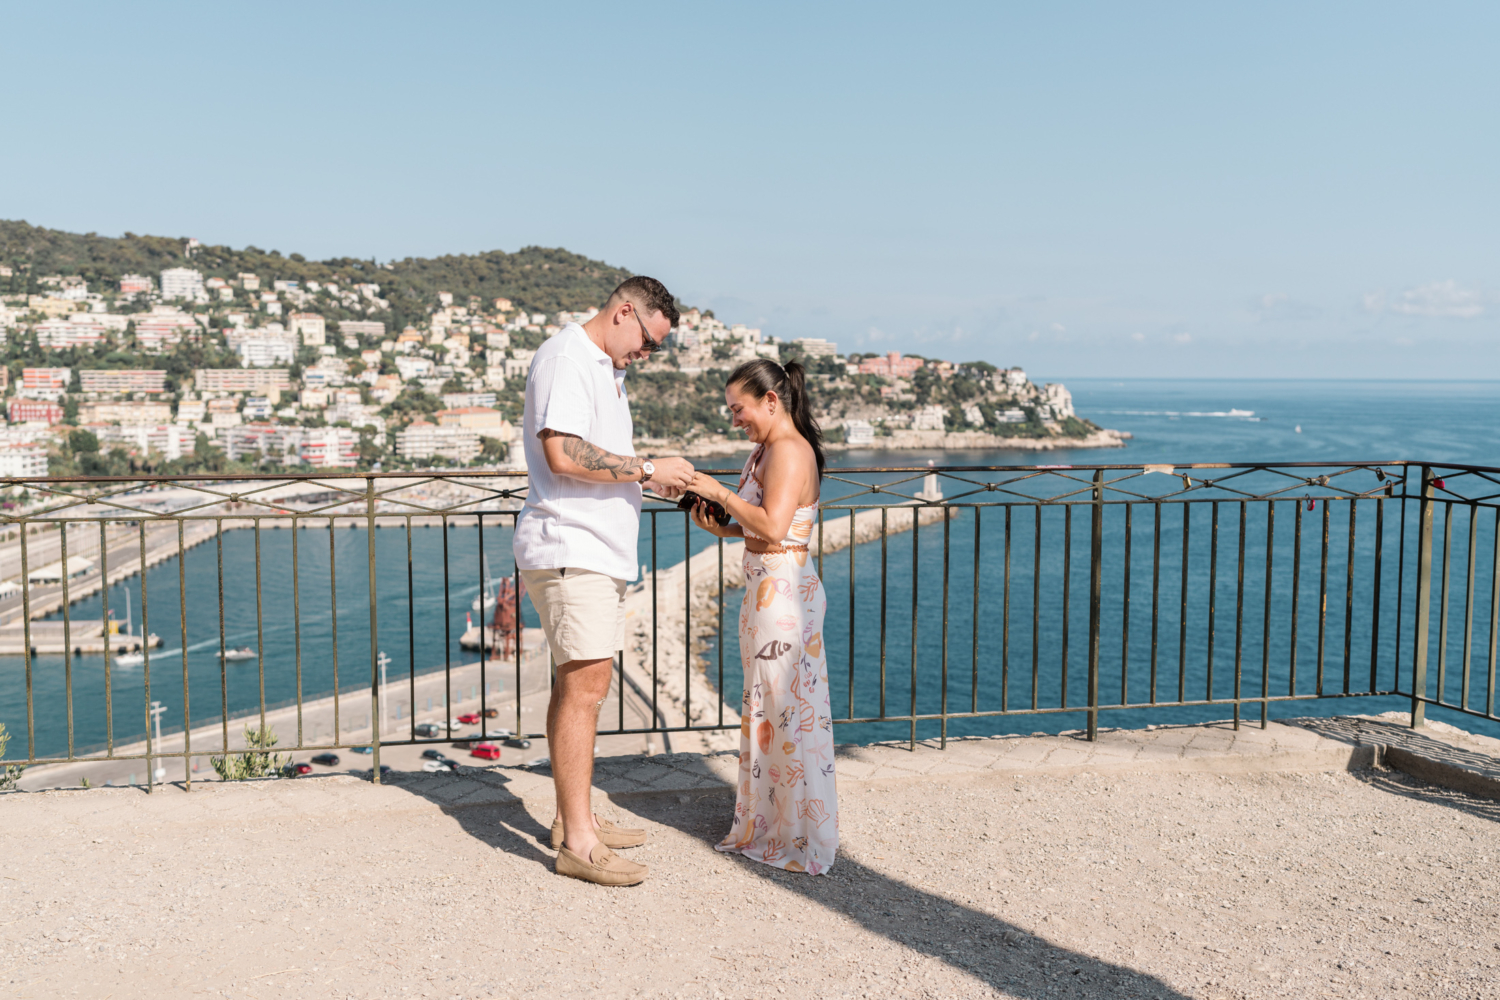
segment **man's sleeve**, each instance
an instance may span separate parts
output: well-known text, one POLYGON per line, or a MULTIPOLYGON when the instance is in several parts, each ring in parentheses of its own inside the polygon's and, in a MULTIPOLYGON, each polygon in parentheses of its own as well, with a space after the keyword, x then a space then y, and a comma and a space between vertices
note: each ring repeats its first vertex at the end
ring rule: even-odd
POLYGON ((537 434, 546 429, 587 439, 592 423, 593 403, 586 375, 576 363, 560 356, 539 361, 531 374, 535 418, 533 432, 537 434))

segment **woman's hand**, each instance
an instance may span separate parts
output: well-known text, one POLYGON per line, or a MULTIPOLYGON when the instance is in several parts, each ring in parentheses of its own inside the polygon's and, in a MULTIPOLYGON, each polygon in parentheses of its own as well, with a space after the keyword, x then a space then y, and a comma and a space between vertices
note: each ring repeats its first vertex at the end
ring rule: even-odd
POLYGON ((706 503, 700 502, 693 506, 691 513, 692 519, 697 526, 718 537, 739 537, 739 530, 737 525, 721 525, 709 515, 706 503))
POLYGON ((686 489, 697 494, 702 497, 724 503, 727 496, 731 495, 731 491, 716 479, 701 472, 695 472, 693 480, 686 489))

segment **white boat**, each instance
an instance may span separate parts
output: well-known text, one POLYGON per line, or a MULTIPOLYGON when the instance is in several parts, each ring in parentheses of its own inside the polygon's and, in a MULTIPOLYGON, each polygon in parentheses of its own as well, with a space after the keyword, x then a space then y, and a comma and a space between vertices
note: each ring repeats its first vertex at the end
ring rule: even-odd
POLYGON ((240 661, 252 659, 256 658, 256 651, 252 648, 247 646, 225 650, 221 655, 223 659, 227 661, 240 661))
POLYGON ((487 556, 484 558, 481 592, 473 601, 471 607, 472 611, 491 611, 495 606, 496 600, 494 583, 491 578, 490 569, 487 556))
MULTIPOLYGON (((134 666, 144 664, 145 658, 144 651, 117 653, 113 658, 114 664, 118 666, 134 666)), ((127 586, 124 591, 127 611, 125 635, 130 636, 133 632, 133 624, 130 600, 130 592, 127 586)))

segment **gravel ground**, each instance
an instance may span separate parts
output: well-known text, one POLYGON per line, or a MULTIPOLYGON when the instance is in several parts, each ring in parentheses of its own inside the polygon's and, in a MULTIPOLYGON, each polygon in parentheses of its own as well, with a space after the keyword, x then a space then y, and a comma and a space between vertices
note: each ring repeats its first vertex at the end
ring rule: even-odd
POLYGON ((420 795, 421 779, 382 789, 344 777, 144 794, 126 789, 40 793, 1 801, 7 861, 0 883, 0 995, 42 997, 754 997, 1500 997, 1496 853, 1500 804, 1421 784, 1395 771, 1314 773, 969 776, 843 783, 844 851, 829 878, 790 875, 710 849, 727 827, 727 792, 644 797, 601 811, 650 826, 652 844, 629 855, 654 869, 642 887, 608 890, 553 876, 543 838, 551 802, 444 811, 420 795))

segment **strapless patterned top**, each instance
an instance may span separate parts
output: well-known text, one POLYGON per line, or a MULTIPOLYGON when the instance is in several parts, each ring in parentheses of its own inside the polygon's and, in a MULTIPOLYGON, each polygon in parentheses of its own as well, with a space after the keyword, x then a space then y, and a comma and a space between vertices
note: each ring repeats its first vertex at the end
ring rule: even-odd
MULTIPOLYGON (((782 549, 807 549, 819 507, 817 499, 813 503, 797 506, 785 538, 778 543, 782 549)), ((755 473, 755 468, 763 453, 764 446, 757 446, 748 459, 742 471, 737 492, 741 499, 754 506, 762 506, 764 492, 764 486, 755 473)), ((769 542, 747 527, 741 526, 746 538, 769 542)))

